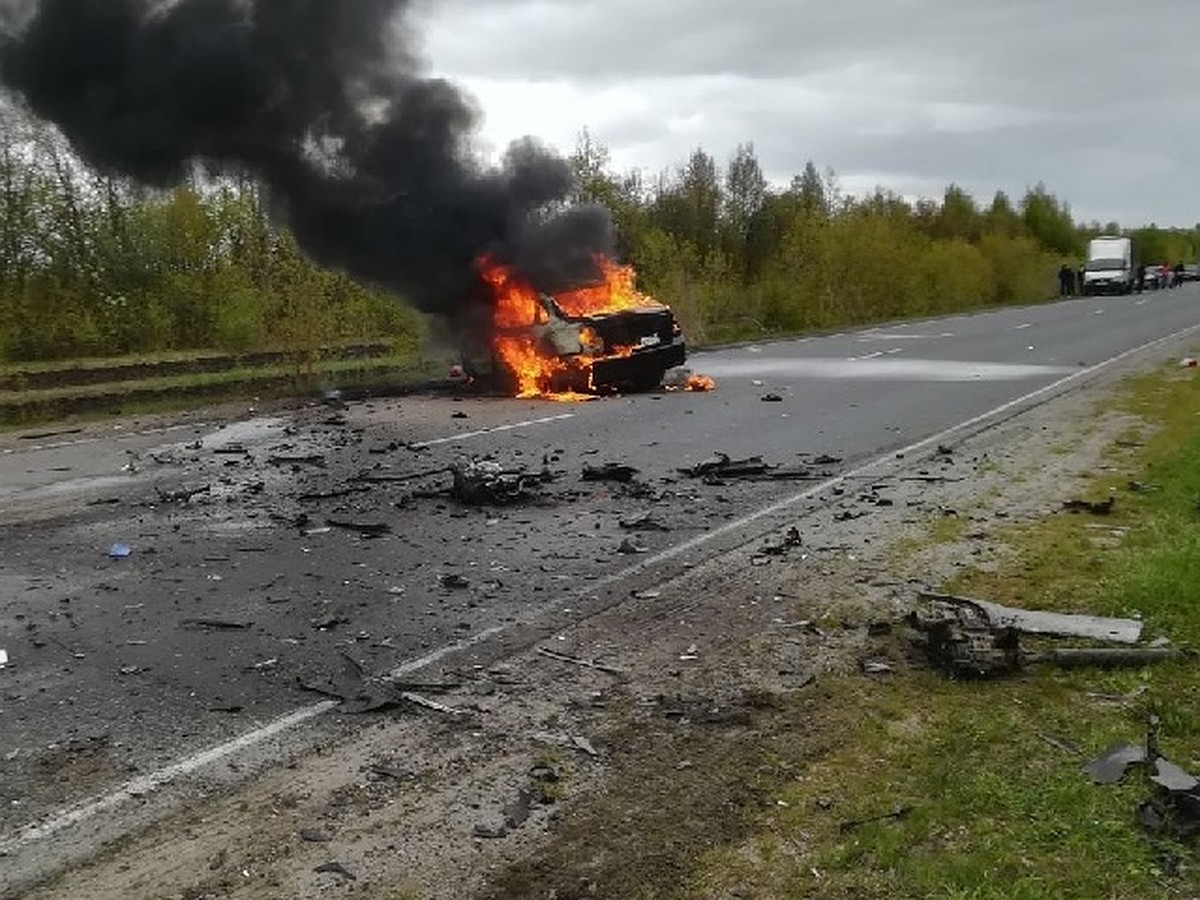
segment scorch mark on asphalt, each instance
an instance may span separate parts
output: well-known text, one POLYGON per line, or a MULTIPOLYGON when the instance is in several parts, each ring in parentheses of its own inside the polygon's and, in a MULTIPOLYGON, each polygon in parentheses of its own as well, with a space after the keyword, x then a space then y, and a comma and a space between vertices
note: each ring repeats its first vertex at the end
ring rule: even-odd
MULTIPOLYGON (((1200 325, 1194 325, 1146 343, 1071 374, 893 452, 881 456, 849 471, 662 551, 616 573, 590 582, 579 594, 594 594, 598 589, 614 584, 815 498, 830 489, 872 473, 876 469, 956 438, 963 438, 1026 408, 1048 400, 1066 389, 1121 361, 1200 331, 1200 325)), ((135 799, 240 751, 245 750, 338 707, 337 701, 325 701, 298 709, 234 740, 200 752, 155 772, 131 780, 115 790, 57 812, 40 824, 26 827, 11 838, 0 841, 0 856, 8 855, 32 843, 43 840, 129 800, 135 799)), ((393 677, 414 672, 454 652, 473 646, 504 632, 505 626, 496 626, 457 643, 439 649, 392 670, 393 677)), ((572 418, 572 413, 441 439, 436 443, 449 443, 500 431, 572 418)))

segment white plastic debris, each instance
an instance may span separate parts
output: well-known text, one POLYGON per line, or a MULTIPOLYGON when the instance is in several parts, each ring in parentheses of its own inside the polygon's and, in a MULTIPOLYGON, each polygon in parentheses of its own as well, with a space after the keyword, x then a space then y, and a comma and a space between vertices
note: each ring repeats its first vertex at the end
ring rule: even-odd
POLYGON ((0 649, 0 670, 6 667, 9 661, 8 654, 6 650, 0 649))

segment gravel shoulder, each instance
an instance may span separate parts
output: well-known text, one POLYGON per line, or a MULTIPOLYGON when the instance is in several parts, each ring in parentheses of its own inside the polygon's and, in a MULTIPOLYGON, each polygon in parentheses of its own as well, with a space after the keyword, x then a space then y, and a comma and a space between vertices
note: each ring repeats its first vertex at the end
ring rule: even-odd
POLYGON ((423 695, 438 704, 345 719, 320 748, 249 776, 236 770, 197 781, 183 810, 102 852, 93 860, 22 896, 33 898, 271 898, 275 897, 450 898, 521 896, 628 896, 622 890, 677 877, 708 847, 737 845, 753 804, 754 766, 803 767, 836 742, 851 740, 822 709, 822 678, 861 671, 863 661, 887 656, 876 635, 905 614, 919 589, 939 585, 963 567, 987 566, 1007 553, 997 531, 1004 525, 1045 515, 1071 497, 1078 478, 1104 464, 1104 449, 1132 423, 1128 416, 1102 410, 1111 379, 1050 401, 951 447, 844 483, 788 515, 774 534, 712 558, 666 583, 633 585, 629 598, 500 661, 435 663, 412 676, 424 684, 452 687, 423 695), (779 697, 801 698, 785 717, 771 716, 779 697), (931 538, 947 519, 959 524, 951 541, 931 538))

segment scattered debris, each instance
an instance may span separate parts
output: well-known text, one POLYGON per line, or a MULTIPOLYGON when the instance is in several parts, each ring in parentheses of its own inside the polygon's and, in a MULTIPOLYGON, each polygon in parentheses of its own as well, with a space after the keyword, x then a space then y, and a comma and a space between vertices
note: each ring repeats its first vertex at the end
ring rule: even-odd
POLYGON ((620 676, 627 674, 626 670, 613 666, 565 654, 546 648, 539 648, 538 652, 542 655, 555 660, 620 676))
POLYGON ((792 549, 802 546, 802 539, 798 529, 793 525, 787 531, 782 541, 778 544, 769 544, 759 549, 753 556, 759 557, 764 556, 778 556, 785 555, 792 549))
POLYGON ((763 402, 782 402, 784 398, 780 395, 775 393, 769 393, 761 396, 760 400, 763 402))
POLYGON ((466 715, 467 711, 436 702, 412 691, 398 689, 398 684, 368 675, 360 664, 347 654, 341 653, 342 665, 341 670, 322 681, 299 682, 302 689, 343 701, 342 710, 352 714, 360 714, 378 711, 408 704, 453 716, 466 715))
POLYGON ((1020 633, 1080 637, 1127 644, 1136 641, 1140 635, 1141 623, 1134 620, 1112 619, 1018 610, 950 595, 921 594, 927 604, 910 614, 909 623, 925 636, 924 651, 933 663, 950 674, 972 677, 991 677, 1016 671, 1025 664, 1042 662, 1064 667, 1093 666, 1139 666, 1183 656, 1181 651, 1163 647, 1081 648, 1057 648, 1039 653, 1025 653, 1020 644, 1020 633))
POLYGON ((1112 511, 1115 504, 1115 496, 1111 496, 1104 501, 1090 501, 1075 499, 1063 502, 1063 509, 1072 512, 1086 512, 1095 515, 1109 515, 1112 511))
POLYGON ((677 469, 680 473, 694 478, 728 478, 766 475, 773 467, 763 461, 762 457, 758 456, 735 460, 726 454, 718 452, 715 457, 690 467, 677 469))
POLYGON ((444 573, 438 577, 438 583, 444 588, 457 590, 462 589, 466 589, 470 587, 470 581, 460 574, 454 573, 444 573))
POLYGON ((1135 645, 1141 638, 1143 623, 1135 619, 1099 617, 1077 614, 1068 614, 1013 608, 978 599, 931 592, 921 592, 919 598, 933 603, 950 604, 959 607, 972 607, 981 611, 991 625, 1002 627, 1011 627, 1019 631, 1034 634, 1084 638, 1135 645))
POLYGON ((5 649, 0 649, 0 669, 5 668, 9 662, 9 658, 8 653, 5 649))
POLYGON ((623 464, 609 462, 595 467, 585 464, 582 474, 582 480, 592 482, 608 481, 620 483, 631 483, 640 472, 637 468, 623 464))
POLYGON ((1127 484, 1127 488, 1130 492, 1137 493, 1146 493, 1158 491, 1161 488, 1157 485, 1144 483, 1134 480, 1130 480, 1127 484))
POLYGON ((299 830, 299 835, 302 840, 312 843, 327 843, 331 841, 331 837, 326 833, 318 829, 308 828, 303 828, 299 830))
POLYGON ((844 459, 826 454, 821 454, 812 460, 812 465, 836 465, 842 463, 844 459))
POLYGON ((536 489, 558 477, 546 469, 534 474, 522 467, 507 469, 493 461, 473 461, 451 467, 453 483, 450 493, 458 501, 468 505, 511 504, 530 499, 536 489))
POLYGON ((891 663, 884 660, 866 660, 861 663, 862 670, 865 674, 874 675, 890 674, 894 672, 894 668, 891 663))
POLYGON ((156 487, 156 491, 158 495, 160 502, 167 503, 186 503, 198 495, 211 493, 212 485, 205 485, 200 487, 189 489, 182 489, 171 491, 167 491, 156 487))
POLYGON ((222 446, 213 448, 212 453, 220 455, 248 455, 249 451, 245 445, 239 442, 233 442, 222 446))
POLYGON ((648 553, 650 549, 634 544, 630 538, 625 538, 619 546, 617 552, 621 554, 641 554, 648 553))
POLYGON ((128 558, 133 554, 133 550, 129 545, 122 543, 115 543, 108 550, 107 555, 113 559, 121 559, 128 558))
POLYGON ((1083 771, 1091 777, 1094 783, 1109 785, 1121 782, 1133 766, 1142 767, 1154 793, 1136 807, 1136 815, 1140 824, 1153 834, 1185 839, 1200 833, 1200 780, 1163 756, 1158 747, 1159 717, 1152 715, 1148 721, 1144 745, 1117 744, 1083 766, 1083 771))

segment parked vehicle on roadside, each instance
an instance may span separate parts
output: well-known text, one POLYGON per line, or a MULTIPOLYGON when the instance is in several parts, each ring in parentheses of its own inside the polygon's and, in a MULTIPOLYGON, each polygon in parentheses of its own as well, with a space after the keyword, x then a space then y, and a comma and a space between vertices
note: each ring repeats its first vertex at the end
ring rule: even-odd
MULTIPOLYGON (((1082 295, 1108 294, 1131 294, 1137 286, 1138 273, 1131 239, 1123 236, 1102 236, 1089 241, 1081 288, 1082 295)), ((1151 273, 1147 268, 1147 281, 1151 273)))

